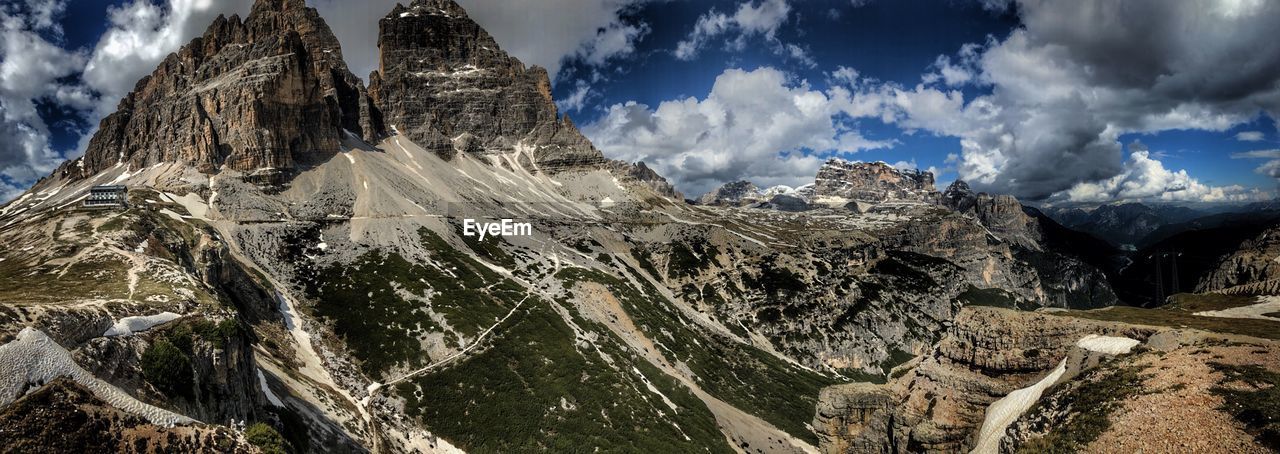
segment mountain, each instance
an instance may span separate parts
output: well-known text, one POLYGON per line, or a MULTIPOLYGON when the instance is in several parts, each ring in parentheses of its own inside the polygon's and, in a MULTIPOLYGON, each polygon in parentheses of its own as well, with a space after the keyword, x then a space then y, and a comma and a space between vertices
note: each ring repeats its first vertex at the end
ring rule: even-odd
POLYGON ((370 92, 383 112, 385 122, 407 139, 433 152, 449 154, 457 150, 473 153, 506 153, 523 146, 529 152, 520 165, 549 169, 599 163, 605 159, 567 118, 558 116, 551 94, 551 85, 545 68, 527 67, 518 60, 506 54, 489 34, 467 16, 464 10, 451 0, 414 1, 408 8, 398 4, 379 24, 380 69, 370 75, 370 92))
POLYGON ((932 173, 915 170, 900 170, 881 162, 867 163, 851 162, 833 158, 825 162, 816 175, 813 190, 814 197, 819 200, 828 199, 841 199, 850 201, 879 202, 890 200, 909 200, 926 201, 936 191, 932 173))
POLYGON ((243 21, 237 16, 218 18, 202 35, 166 58, 150 76, 144 77, 118 105, 116 112, 103 119, 82 158, 63 164, 53 175, 62 178, 85 178, 121 164, 141 169, 157 164, 182 161, 205 173, 226 168, 269 179, 303 164, 327 159, 339 152, 346 131, 371 142, 383 134, 380 118, 360 80, 351 74, 341 56, 338 41, 313 8, 306 8, 301 0, 280 0, 258 3, 243 21))
POLYGON ((1077 208, 1067 208, 1049 209, 1044 212, 1067 227, 1092 234, 1118 245, 1140 245, 1148 235, 1164 226, 1184 222, 1203 215, 1200 211, 1185 207, 1168 205, 1151 206, 1139 203, 1103 204, 1088 211, 1077 208))
POLYGON ((831 158, 819 168, 813 183, 796 188, 777 186, 762 190, 753 183, 744 180, 727 183, 703 195, 697 202, 702 205, 748 207, 770 203, 774 206, 786 206, 792 211, 802 211, 823 206, 832 207, 863 207, 887 201, 930 202, 937 196, 932 173, 918 170, 900 170, 882 162, 864 163, 831 158), (784 197, 775 202, 778 196, 784 197))
MULTIPOLYGON (((223 18, 157 68, 104 124, 87 152, 0 209, 0 245, 0 283, 0 451, 182 452, 816 452, 837 452, 853 444, 887 452, 960 451, 1003 440, 1016 444, 1053 435, 1009 424, 980 440, 986 413, 1018 419, 1023 412, 987 408, 1012 391, 1041 382, 1069 359, 1053 396, 1129 367, 1148 369, 1166 351, 1195 382, 1185 386, 1195 409, 1218 412, 1213 389, 1234 369, 1212 375, 1187 359, 1203 348, 1235 367, 1264 365, 1276 352, 1270 319, 1223 322, 1191 312, 1132 312, 1116 303, 1105 269, 1090 261, 1094 247, 1008 196, 974 193, 958 183, 939 195, 930 174, 878 165, 830 161, 808 187, 720 191, 715 199, 769 198, 755 207, 690 205, 652 168, 605 159, 550 102, 546 72, 510 57, 453 1, 421 0, 394 9, 378 23, 382 65, 364 89, 340 67, 342 53, 322 19, 300 1, 257 0, 247 19, 223 18), (112 209, 83 206, 88 190, 99 185, 124 186, 127 204, 112 209)), ((1066 418, 1083 412, 1066 397, 1025 418, 1066 418)), ((1254 427, 1221 414, 1203 426, 1235 437, 1254 427)), ((1225 303, 1206 295, 1195 311, 1250 308, 1234 298, 1225 303)), ((1260 450, 1261 442, 1242 437, 1241 451, 1260 450)), ((1116 397, 1116 405, 1138 402, 1135 393, 1116 397)), ((1177 394, 1172 383, 1150 395, 1177 394)))
POLYGON ((1132 254, 1132 261, 1117 278, 1114 286, 1123 299, 1146 306, 1159 306, 1167 302, 1156 298, 1169 296, 1179 292, 1228 292, 1240 294, 1272 294, 1273 281, 1279 278, 1275 264, 1280 252, 1273 243, 1280 217, 1280 212, 1265 211, 1252 213, 1226 213, 1199 218, 1185 223, 1166 226, 1149 235, 1150 244, 1132 254))

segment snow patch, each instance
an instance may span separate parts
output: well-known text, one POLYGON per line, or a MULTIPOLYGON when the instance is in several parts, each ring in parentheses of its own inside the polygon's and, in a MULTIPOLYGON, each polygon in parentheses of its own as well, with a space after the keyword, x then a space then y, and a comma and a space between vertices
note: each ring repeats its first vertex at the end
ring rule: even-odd
POLYGON ((1056 382, 1066 372, 1066 361, 1064 358, 1054 370, 1038 382, 1028 387, 1019 389, 992 403, 987 409, 985 418, 980 430, 978 442, 970 454, 994 454, 998 452, 999 443, 1009 425, 1036 403, 1046 389, 1056 382))
POLYGON ((180 197, 170 193, 165 193, 164 196, 173 202, 182 206, 190 213, 191 217, 198 219, 206 219, 206 215, 209 207, 205 200, 195 193, 189 193, 180 197))
POLYGON ((179 214, 168 209, 161 209, 159 212, 176 221, 185 223, 186 221, 183 216, 179 214))
POLYGON ((163 312, 158 314, 146 316, 135 316, 125 317, 119 320, 102 335, 108 337, 119 336, 125 336, 140 332, 146 331, 158 325, 178 319, 181 315, 170 312, 163 312))
POLYGON ((260 387, 269 402, 276 407, 285 408, 285 404, 269 387, 263 372, 260 368, 257 371, 257 375, 260 387))
POLYGON ((118 388, 96 377, 76 364, 70 353, 51 339, 44 332, 28 326, 20 332, 14 340, 0 347, 0 406, 6 405, 21 397, 32 386, 47 383, 59 377, 68 377, 90 390, 94 395, 121 410, 142 416, 153 424, 167 427, 194 422, 191 418, 141 402, 118 388))
POLYGON ((1076 343, 1077 347, 1093 352, 1097 352, 1112 355, 1116 355, 1129 353, 1132 348, 1140 344, 1140 341, 1124 337, 1105 336, 1101 336, 1094 334, 1090 334, 1081 339, 1076 343))
POLYGON ((1197 312, 1193 315, 1210 317, 1255 319, 1276 321, 1280 321, 1280 318, 1262 315, 1269 313, 1280 312, 1280 296, 1271 296, 1269 297, 1260 297, 1258 304, 1251 305, 1220 310, 1197 312))

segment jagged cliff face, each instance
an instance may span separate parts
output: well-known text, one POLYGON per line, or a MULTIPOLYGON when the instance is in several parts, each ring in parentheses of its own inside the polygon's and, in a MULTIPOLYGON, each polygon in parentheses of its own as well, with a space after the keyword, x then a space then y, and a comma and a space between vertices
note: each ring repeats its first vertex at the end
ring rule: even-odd
POLYGON ((939 200, 942 205, 958 212, 972 215, 995 234, 1009 239, 1022 246, 1039 250, 1039 243, 1043 238, 1036 220, 1025 213, 1022 204, 1012 195, 997 195, 973 192, 963 180, 955 180, 941 195, 939 200))
POLYGON ((507 152, 519 145, 533 150, 534 161, 522 164, 548 169, 600 164, 605 159, 567 118, 559 118, 551 94, 551 86, 546 70, 536 66, 528 68, 517 59, 506 54, 489 34, 467 16, 465 11, 451 0, 416 0, 407 7, 399 5, 379 22, 380 70, 370 75, 371 90, 384 113, 386 122, 406 137, 428 149, 447 156, 454 152, 507 152))
POLYGON ((814 197, 838 197, 851 200, 871 202, 881 202, 887 200, 900 200, 931 201, 936 192, 933 173, 913 170, 900 170, 882 162, 866 163, 858 163, 835 159, 830 159, 818 171, 813 188, 814 197))
POLYGON ((733 206, 742 206, 762 201, 763 197, 758 187, 747 180, 733 182, 727 183, 716 189, 703 195, 699 198, 698 203, 704 205, 733 206))
POLYGON ((1218 258, 1196 285, 1195 289, 1200 292, 1211 291, 1231 294, 1254 295, 1271 295, 1280 294, 1280 228, 1272 227, 1250 238, 1244 239, 1235 250, 1218 258))
POLYGON ((382 133, 378 115, 359 80, 348 71, 337 40, 313 8, 307 8, 301 0, 274 0, 257 2, 246 19, 219 17, 203 35, 169 56, 121 102, 116 112, 104 119, 82 158, 63 165, 55 175, 77 178, 92 175, 121 163, 135 169, 166 162, 186 162, 206 173, 225 167, 246 172, 275 173, 292 169, 297 163, 328 158, 339 151, 344 129, 372 141, 382 133))

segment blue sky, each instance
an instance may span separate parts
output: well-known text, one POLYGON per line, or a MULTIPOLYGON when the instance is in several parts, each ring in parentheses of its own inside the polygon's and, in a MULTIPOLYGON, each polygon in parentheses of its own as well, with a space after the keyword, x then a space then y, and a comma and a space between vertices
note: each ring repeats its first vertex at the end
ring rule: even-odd
MULTIPOLYGON (((525 0, 458 0, 507 50, 526 62, 551 68, 558 104, 608 157, 646 161, 691 197, 730 180, 749 179, 762 186, 805 184, 827 157, 892 163, 936 171, 940 185, 962 177, 977 188, 1046 203, 1099 203, 1123 200, 1189 203, 1240 202, 1274 197, 1280 169, 1280 150, 1274 118, 1280 110, 1280 48, 1270 30, 1280 17, 1280 4, 1248 0, 1132 1, 1122 8, 1110 1, 984 0, 525 0)), ((246 13, 252 0, 8 0, 0 8, 0 75, 0 199, 9 199, 65 158, 76 157, 98 120, 166 54, 200 33, 216 14, 246 13)), ((376 66, 376 22, 395 2, 378 0, 357 9, 340 0, 309 0, 335 29, 352 70, 362 76, 376 66)))

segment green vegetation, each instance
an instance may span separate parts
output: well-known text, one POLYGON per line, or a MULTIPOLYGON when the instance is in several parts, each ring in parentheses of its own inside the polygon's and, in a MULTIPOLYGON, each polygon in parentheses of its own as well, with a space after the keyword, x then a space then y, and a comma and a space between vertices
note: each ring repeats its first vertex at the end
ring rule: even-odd
POLYGON ((115 299, 126 299, 129 293, 127 273, 129 266, 124 263, 122 257, 112 255, 83 260, 68 264, 65 269, 59 266, 44 265, 32 266, 19 260, 10 259, 0 263, 0 301, 11 304, 59 303, 78 298, 115 299))
POLYGON ((244 432, 245 439, 251 444, 257 447, 265 454, 285 454, 289 452, 286 448, 286 443, 283 437, 272 427, 262 422, 251 424, 244 432))
POLYGON ((662 275, 657 272, 656 268, 652 263, 652 256, 647 250, 638 246, 631 249, 631 254, 636 260, 641 268, 650 274, 654 279, 660 279, 662 275))
POLYGON ((715 262, 715 257, 719 255, 719 250, 708 243, 702 242, 695 242, 690 245, 674 241, 670 246, 667 269, 667 277, 671 278, 690 277, 697 276, 701 270, 707 267, 715 262))
MULTIPOLYGON (((714 416, 689 390, 626 349, 611 335, 602 336, 589 343, 581 340, 544 299, 530 301, 497 330, 485 350, 449 368, 397 385, 396 392, 406 400, 406 413, 419 418, 435 432, 470 452, 731 452, 716 426, 714 416), (662 396, 670 399, 677 409, 666 406, 662 396), (650 391, 640 374, 660 393, 650 391), (478 427, 499 427, 503 430, 474 430, 478 427)), ((600 333, 608 333, 608 329, 573 315, 574 325, 600 333)))
POLYGON ((785 268, 775 266, 775 257, 765 257, 760 264, 760 274, 757 278, 745 273, 742 275, 744 283, 747 287, 758 289, 770 296, 785 296, 804 291, 808 286, 796 274, 785 268))
POLYGON ((493 263, 509 269, 515 269, 517 264, 513 257, 506 252, 501 246, 510 244, 500 236, 495 235, 487 236, 482 240, 477 236, 467 236, 462 234, 462 226, 459 224, 453 224, 458 237, 474 252, 479 256, 493 263))
POLYGON ((1222 396, 1226 400, 1220 409, 1231 415, 1246 426, 1250 432, 1263 444, 1274 450, 1280 450, 1280 374, 1256 365, 1230 365, 1218 363, 1209 363, 1211 367, 1225 375, 1222 385, 1212 388, 1211 392, 1222 396))
POLYGON ((661 352, 669 361, 686 365, 696 377, 698 385, 711 394, 743 410, 760 417, 792 435, 816 444, 817 438, 806 426, 813 418, 819 391, 837 380, 797 367, 758 349, 740 344, 718 334, 706 331, 661 297, 658 291, 641 282, 646 288, 643 294, 619 279, 597 271, 573 268, 562 270, 557 274, 570 289, 576 281, 592 281, 607 287, 642 331, 660 347, 661 352))
POLYGON ((1079 385, 1064 386, 1055 390, 1049 398, 1042 399, 1029 411, 1027 415, 1042 415, 1050 401, 1059 406, 1070 409, 1065 421, 1058 421, 1050 425, 1048 434, 1030 440, 1019 448, 1019 453, 1046 453, 1050 454, 1078 452, 1111 427, 1110 415, 1122 406, 1125 400, 1143 391, 1142 384, 1147 377, 1140 368, 1134 367, 1109 368, 1104 365, 1085 373, 1078 381, 1079 385))
POLYGON ((141 360, 143 375, 146 380, 166 395, 177 396, 188 396, 192 393, 194 380, 189 356, 167 338, 161 338, 143 353, 141 360))
POLYGON ((1134 324, 1191 328, 1223 333, 1238 334, 1270 339, 1280 339, 1280 322, 1267 320, 1230 318, 1199 316, 1185 310, 1160 308, 1156 309, 1146 309, 1122 306, 1116 306, 1103 309, 1047 312, 1048 315, 1065 316, 1107 321, 1115 321, 1134 324))
POLYGON ((424 246, 431 251, 434 264, 411 263, 395 252, 373 251, 366 253, 349 266, 329 266, 304 279, 305 292, 316 304, 317 315, 332 322, 336 332, 356 354, 364 371, 375 377, 394 365, 418 366, 427 364, 431 358, 421 351, 419 336, 424 333, 444 331, 430 316, 430 311, 443 315, 452 329, 464 336, 473 337, 507 313, 526 293, 514 282, 503 277, 469 256, 455 249, 433 232, 424 228, 419 231, 424 246))
POLYGON ((1214 294, 1210 293, 1202 294, 1195 294, 1183 293, 1171 296, 1169 304, 1159 307, 1159 310, 1171 311, 1185 313, 1220 310, 1252 305, 1259 302, 1257 296, 1243 296, 1214 294))

